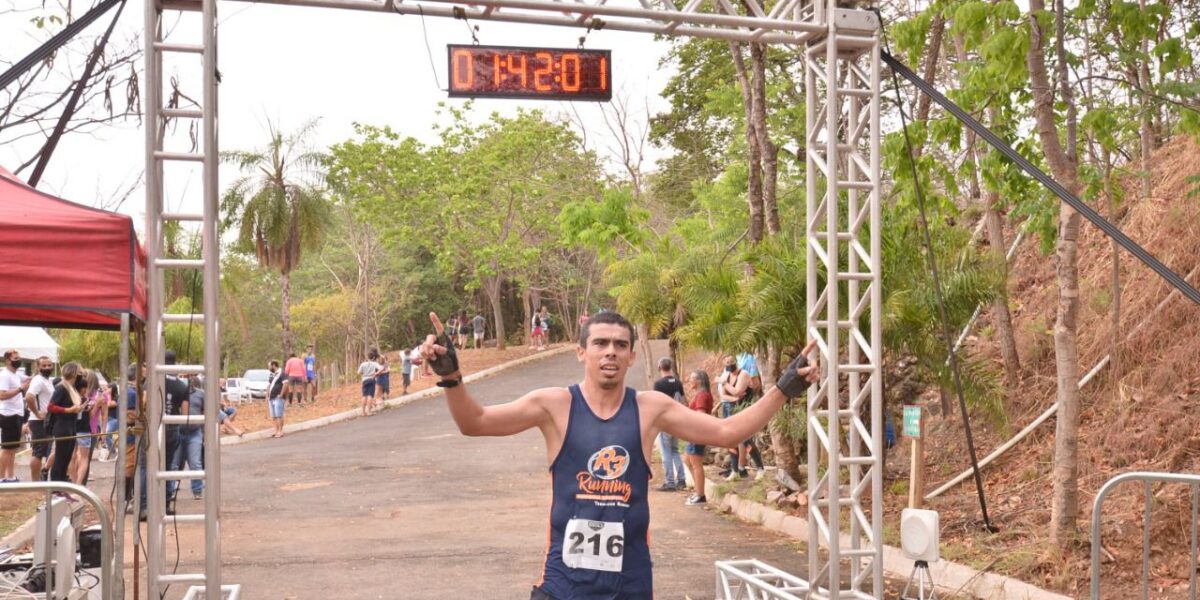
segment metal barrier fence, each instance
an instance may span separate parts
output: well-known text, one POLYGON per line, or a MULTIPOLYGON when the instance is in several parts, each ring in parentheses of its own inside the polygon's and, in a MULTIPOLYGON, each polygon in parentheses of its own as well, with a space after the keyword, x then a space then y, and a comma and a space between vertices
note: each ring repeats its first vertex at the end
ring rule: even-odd
MULTIPOLYGON (((29 482, 25 483, 6 483, 0 486, 0 493, 11 493, 44 491, 46 495, 46 515, 52 515, 52 492, 62 492, 76 494, 91 504, 99 518, 101 529, 101 600, 115 600, 114 591, 117 587, 114 578, 114 569, 118 567, 114 563, 113 541, 114 539, 113 526, 109 512, 96 494, 89 489, 72 483, 62 482, 29 482)), ((54 590, 54 578, 46 577, 46 600, 56 597, 54 590)), ((46 540, 54 539, 53 522, 49 516, 46 520, 46 540)))
POLYGON ((1091 537, 1091 576, 1090 597, 1094 600, 1100 599, 1101 557, 1101 519, 1103 503, 1112 490, 1124 483, 1132 481, 1143 482, 1143 508, 1144 512, 1142 537, 1141 598, 1145 600, 1149 598, 1150 541, 1152 518, 1152 484, 1157 483, 1186 484, 1190 487, 1191 510, 1190 551, 1189 555, 1190 569, 1189 600, 1197 600, 1197 555, 1199 534, 1198 521, 1200 514, 1200 475, 1145 472, 1130 472, 1113 477, 1102 486, 1096 496, 1093 507, 1091 537))

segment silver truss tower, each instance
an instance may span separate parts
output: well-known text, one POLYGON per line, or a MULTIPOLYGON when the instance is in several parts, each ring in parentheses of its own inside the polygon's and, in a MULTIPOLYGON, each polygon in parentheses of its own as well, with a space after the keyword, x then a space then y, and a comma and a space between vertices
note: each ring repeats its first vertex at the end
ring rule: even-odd
MULTIPOLYGON (((825 372, 808 397, 809 561, 809 598, 879 598, 882 594, 882 437, 880 239, 879 22, 873 12, 837 9, 837 1, 781 0, 768 10, 760 0, 476 0, 464 4, 447 0, 251 0, 259 3, 461 18, 792 45, 804 54, 807 110, 807 313, 810 337, 817 340, 825 372)), ((147 249, 150 261, 149 360, 148 381, 157 382, 166 374, 205 373, 207 402, 217 403, 218 342, 216 329, 219 248, 216 227, 217 208, 216 53, 215 0, 146 0, 147 153, 147 249), (203 57, 203 106, 198 110, 163 107, 163 53, 188 53, 203 57), (196 215, 163 212, 164 163, 195 160, 204 164, 204 210, 196 215), (163 272, 164 268, 201 268, 204 274, 204 315, 163 315, 163 272), (205 323, 205 365, 162 365, 162 323, 190 320, 205 323), (162 225, 170 219, 203 222, 204 258, 199 261, 167 261, 162 258, 162 225), (200 44, 174 44, 162 39, 164 11, 201 11, 203 32, 200 44), (166 119, 200 119, 203 133, 200 152, 173 152, 163 149, 163 130, 166 119)), ((164 472, 162 425, 183 420, 162 417, 162 394, 150 394, 150 575, 148 589, 153 598, 169 583, 192 583, 187 598, 218 588, 236 599, 239 586, 221 586, 219 531, 219 457, 214 405, 205 409, 206 469, 202 475, 164 472), (206 479, 205 513, 176 517, 176 521, 205 523, 205 574, 164 574, 163 483, 167 478, 198 477, 206 479)), ((718 563, 718 580, 753 597, 782 597, 805 588, 793 577, 763 577, 776 569, 760 564, 718 563), (740 579, 754 590, 729 584, 740 579)))
POLYGON ((169 585, 187 586, 184 599, 239 597, 240 586, 222 586, 220 544, 220 464, 218 423, 220 351, 218 333, 219 253, 218 218, 217 59, 216 0, 184 0, 171 3, 147 0, 145 7, 146 147, 146 242, 148 258, 148 316, 146 325, 147 445, 146 465, 148 530, 147 591, 150 598, 160 598, 169 585), (203 423, 204 469, 200 471, 169 471, 165 445, 166 427, 203 423), (167 560, 164 542, 167 525, 180 528, 202 526, 204 534, 204 571, 179 574, 167 560), (204 328, 203 364, 164 364, 164 325, 170 323, 198 324, 204 328), (204 376, 205 407, 203 416, 164 415, 165 377, 204 376), (199 212, 169 212, 164 210, 165 178, 179 167, 200 165, 201 205, 199 212), (171 269, 199 272, 193 282, 202 288, 202 314, 165 314, 164 272, 171 269), (164 105, 164 57, 179 59, 185 73, 200 72, 200 105, 197 109, 164 105), (202 248, 200 260, 164 258, 164 229, 172 222, 199 223, 202 248), (166 515, 166 482, 180 480, 180 489, 196 478, 206 482, 202 513, 166 515), (168 124, 173 121, 190 126, 199 123, 190 148, 167 148, 168 124))
POLYGON ((807 317, 810 337, 817 340, 825 369, 820 383, 809 390, 808 401, 809 575, 814 598, 881 598, 883 593, 882 562, 882 434, 880 220, 880 69, 879 24, 875 14, 829 8, 827 36, 809 40, 805 49, 807 192, 806 226, 807 248, 807 317), (829 549, 823 558, 818 546, 829 549))

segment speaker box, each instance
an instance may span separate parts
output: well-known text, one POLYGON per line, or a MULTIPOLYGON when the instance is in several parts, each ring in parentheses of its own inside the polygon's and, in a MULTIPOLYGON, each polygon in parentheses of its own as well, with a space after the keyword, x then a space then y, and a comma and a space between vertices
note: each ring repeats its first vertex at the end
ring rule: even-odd
POLYGON ((935 511, 909 508, 902 511, 901 522, 901 546, 905 555, 908 559, 930 562, 934 562, 940 560, 939 543, 939 514, 935 511))

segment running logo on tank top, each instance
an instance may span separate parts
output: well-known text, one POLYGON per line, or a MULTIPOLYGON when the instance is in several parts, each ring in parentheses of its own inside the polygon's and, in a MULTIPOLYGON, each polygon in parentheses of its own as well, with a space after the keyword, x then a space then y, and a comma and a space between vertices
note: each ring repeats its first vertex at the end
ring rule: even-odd
POLYGON ((576 500, 593 500, 599 506, 618 506, 627 507, 632 494, 632 485, 622 479, 628 469, 631 459, 630 451, 619 445, 609 445, 593 453, 587 463, 587 471, 580 471, 576 477, 580 489, 576 496, 576 500))

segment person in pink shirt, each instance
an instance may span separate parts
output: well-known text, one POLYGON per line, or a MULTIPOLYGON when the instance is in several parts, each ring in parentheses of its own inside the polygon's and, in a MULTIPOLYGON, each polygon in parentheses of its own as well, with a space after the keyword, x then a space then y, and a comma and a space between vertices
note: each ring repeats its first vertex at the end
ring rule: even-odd
POLYGON ((284 374, 291 388, 291 392, 288 395, 288 404, 291 405, 295 397, 297 404, 302 404, 304 397, 304 390, 307 383, 307 370, 302 359, 300 359, 294 352, 289 355, 284 367, 284 374))

